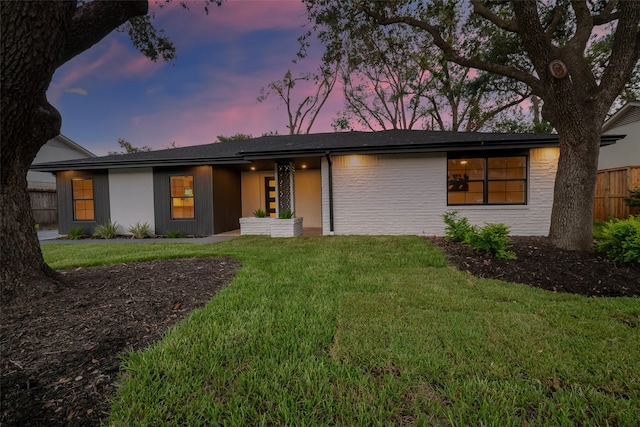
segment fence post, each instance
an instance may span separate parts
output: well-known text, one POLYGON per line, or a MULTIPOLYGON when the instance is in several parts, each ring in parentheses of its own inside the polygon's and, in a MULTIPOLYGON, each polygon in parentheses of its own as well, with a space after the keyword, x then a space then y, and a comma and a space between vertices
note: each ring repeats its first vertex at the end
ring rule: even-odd
POLYGON ((608 170, 603 172, 605 173, 604 180, 604 219, 606 220, 609 218, 610 214, 610 173, 611 171, 608 170))

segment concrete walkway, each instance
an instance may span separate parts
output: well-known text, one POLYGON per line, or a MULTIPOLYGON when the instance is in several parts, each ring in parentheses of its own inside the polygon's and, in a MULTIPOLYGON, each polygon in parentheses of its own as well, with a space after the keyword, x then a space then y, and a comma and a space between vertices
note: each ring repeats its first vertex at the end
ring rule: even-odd
POLYGON ((123 243, 185 243, 204 244, 222 242, 236 237, 236 235, 217 235, 193 238, 165 238, 127 239, 83 239, 75 240, 59 239, 64 236, 59 234, 58 230, 44 230, 37 233, 41 245, 46 244, 84 244, 123 243))

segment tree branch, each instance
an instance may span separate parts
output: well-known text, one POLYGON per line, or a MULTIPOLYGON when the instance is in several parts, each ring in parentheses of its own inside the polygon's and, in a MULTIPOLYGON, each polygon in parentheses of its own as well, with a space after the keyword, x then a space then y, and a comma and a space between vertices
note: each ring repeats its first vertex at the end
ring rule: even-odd
POLYGON ((545 32, 546 36, 550 39, 560 23, 565 12, 565 9, 561 6, 556 6, 551 21, 547 27, 545 32))
POLYGON ((640 29, 637 28, 640 21, 640 2, 632 1, 627 2, 622 2, 620 6, 620 16, 614 36, 611 52, 608 64, 602 76, 600 85, 597 91, 593 96, 602 99, 601 103, 608 108, 622 90, 631 77, 635 66, 640 59, 640 29))
POLYGON ((601 13, 593 16, 593 21, 594 25, 602 25, 613 21, 619 18, 619 12, 612 12, 618 4, 618 0, 612 0, 607 3, 605 7, 601 13))
POLYGON ((567 45, 570 46, 570 50, 576 52, 580 52, 580 56, 583 56, 582 53, 585 49, 591 35, 593 27, 593 18, 588 8, 585 0, 572 0, 572 5, 576 18, 576 26, 575 33, 567 45))
POLYGON ((473 6, 474 12, 491 22, 498 27, 506 31, 514 33, 519 33, 519 29, 517 23, 513 20, 506 21, 498 16, 489 9, 482 3, 478 0, 470 0, 473 6))
POLYGON ((148 11, 148 0, 124 1, 104 1, 100 0, 86 3, 75 10, 64 53, 58 66, 63 64, 84 51, 88 49, 101 40, 116 28, 135 16, 145 15, 148 11))

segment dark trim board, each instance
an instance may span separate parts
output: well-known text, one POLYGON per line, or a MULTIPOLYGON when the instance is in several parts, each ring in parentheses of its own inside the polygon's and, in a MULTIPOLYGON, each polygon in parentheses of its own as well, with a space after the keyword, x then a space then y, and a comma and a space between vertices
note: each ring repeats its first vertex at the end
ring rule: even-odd
POLYGON ((171 168, 153 168, 155 234, 164 235, 171 231, 178 231, 186 235, 213 235, 213 175, 211 166, 197 166, 193 167, 171 168), (170 175, 194 175, 194 193, 195 219, 171 219, 170 175))

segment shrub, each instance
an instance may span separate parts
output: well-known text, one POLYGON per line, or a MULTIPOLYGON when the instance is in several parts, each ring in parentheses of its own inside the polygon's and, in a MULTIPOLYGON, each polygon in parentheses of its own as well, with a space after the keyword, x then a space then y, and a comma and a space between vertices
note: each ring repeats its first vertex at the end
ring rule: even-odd
POLYGON ((119 227, 119 225, 115 222, 108 221, 107 223, 98 225, 94 230, 93 235, 94 238, 111 239, 115 238, 119 227))
POLYGON ((137 222, 135 223, 137 224, 129 226, 128 231, 133 234, 133 238, 140 239, 150 236, 150 226, 147 221, 143 223, 137 222))
POLYGON ((166 233, 166 237, 169 238, 182 238, 186 236, 181 232, 177 230, 171 230, 166 233))
POLYGON ((515 259, 517 258, 515 253, 509 249, 510 244, 509 235, 509 227, 504 224, 488 224, 470 235, 470 245, 473 247, 490 253, 498 258, 507 259, 515 259))
POLYGON ((624 200, 625 204, 630 207, 640 207, 640 188, 635 188, 637 189, 631 190, 629 192, 629 197, 625 197, 624 200))
POLYGON ((254 217, 259 218, 264 218, 268 216, 266 211, 262 209, 258 209, 253 212, 254 217))
POLYGON ((290 210, 284 210, 280 212, 279 213, 279 218, 282 219, 289 219, 294 218, 295 214, 296 213, 290 210))
POLYGON ((477 227, 470 224, 465 217, 458 218, 458 212, 454 210, 453 211, 449 211, 443 214, 443 221, 446 223, 445 234, 448 239, 458 242, 462 242, 469 243, 470 235, 477 233, 477 227))
POLYGON ((640 264, 640 217, 631 216, 625 220, 612 219, 608 221, 604 224, 603 231, 604 240, 598 243, 597 250, 605 252, 608 257, 616 262, 625 263, 640 264))
POLYGON ((67 235, 67 238, 73 240, 78 240, 83 234, 83 229, 82 225, 77 227, 71 227, 67 235))
POLYGON ((443 220, 446 225, 445 231, 447 239, 468 244, 473 247, 490 253, 498 258, 507 259, 517 259, 516 254, 509 249, 510 242, 508 237, 509 231, 509 227, 504 224, 487 224, 482 228, 469 224, 467 218, 463 217, 458 217, 458 211, 448 211, 443 216, 443 220))

